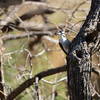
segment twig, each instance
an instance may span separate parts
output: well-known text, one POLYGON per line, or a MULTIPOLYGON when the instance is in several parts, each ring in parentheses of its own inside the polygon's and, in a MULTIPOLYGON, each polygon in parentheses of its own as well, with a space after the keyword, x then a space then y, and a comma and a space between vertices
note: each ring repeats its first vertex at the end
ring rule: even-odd
POLYGON ((75 17, 75 15, 74 15, 80 7, 86 3, 88 1, 86 0, 82 2, 74 9, 74 11, 72 13, 72 17, 75 17))
POLYGON ((36 94, 35 92, 36 96, 36 100, 40 100, 39 97, 39 87, 38 86, 39 80, 37 76, 35 79, 34 87, 35 85, 35 90, 36 94))
MULTIPOLYGON (((56 94, 56 92, 55 94, 56 90, 57 84, 55 84, 52 88, 52 93, 51 100, 55 100, 56 94)), ((56 74, 55 81, 56 83, 57 77, 57 76, 56 74)))
POLYGON ((45 80, 46 79, 41 79, 42 81, 48 84, 54 85, 61 82, 66 80, 67 82, 67 77, 64 77, 58 80, 53 82, 45 80))

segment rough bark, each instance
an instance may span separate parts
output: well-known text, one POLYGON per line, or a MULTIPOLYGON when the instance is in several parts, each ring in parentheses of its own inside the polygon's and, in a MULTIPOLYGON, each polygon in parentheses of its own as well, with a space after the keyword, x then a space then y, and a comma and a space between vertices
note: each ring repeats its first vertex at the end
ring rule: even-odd
POLYGON ((99 23, 100 17, 100 0, 92 0, 91 4, 91 8, 89 13, 84 24, 83 25, 75 39, 74 38, 69 48, 69 52, 67 60, 68 62, 68 66, 69 66, 67 71, 68 73, 68 83, 70 98, 70 100, 92 100, 91 87, 90 88, 91 72, 91 65, 90 60, 92 52, 96 51, 100 48, 100 34, 99 36, 100 28, 100 21, 99 23), (98 45, 98 49, 96 49, 97 47, 98 45), (96 43, 97 45, 95 48, 96 43), (99 42, 97 42, 98 40, 99 42))

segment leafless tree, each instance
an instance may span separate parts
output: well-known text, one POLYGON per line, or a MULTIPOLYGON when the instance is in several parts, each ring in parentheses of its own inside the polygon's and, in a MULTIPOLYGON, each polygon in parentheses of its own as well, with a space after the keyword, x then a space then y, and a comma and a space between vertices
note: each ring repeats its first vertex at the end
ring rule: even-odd
MULTIPOLYGON (((0 38, 1 42, 0 47, 0 55, 1 59, 0 64, 0 99, 3 100, 13 100, 27 88, 28 88, 34 84, 35 89, 31 88, 31 91, 35 91, 35 99, 32 93, 32 95, 35 100, 43 100, 40 94, 41 94, 39 88, 39 82, 40 80, 48 84, 56 84, 64 80, 66 80, 68 84, 69 100, 93 100, 93 96, 96 100, 100 97, 100 86, 100 73, 99 64, 95 66, 93 63, 93 57, 97 56, 97 52, 99 57, 100 55, 100 4, 100 0, 91 0, 91 5, 90 10, 85 20, 86 21, 82 20, 72 25, 71 24, 72 19, 75 18, 75 14, 79 9, 82 5, 88 2, 88 0, 86 0, 82 2, 73 10, 68 9, 60 7, 55 7, 51 6, 47 3, 46 2, 45 4, 46 0, 20 0, 13 3, 8 0, 8 5, 6 2, 5 4, 6 0, 4 1, 0 1, 1 3, 0 16, 5 15, 4 19, 0 19, 0 29, 1 33, 3 33, 0 38), (42 55, 46 52, 49 52, 55 50, 49 49, 43 44, 44 50, 38 53, 39 54, 32 55, 32 53, 27 49, 25 49, 4 54, 4 48, 3 46, 7 41, 26 38, 31 39, 32 37, 32 42, 28 45, 32 48, 34 44, 38 43, 42 41, 42 39, 46 39, 52 43, 58 44, 60 40, 56 40, 51 36, 57 36, 57 34, 56 34, 59 30, 59 29, 63 29, 67 35, 72 32, 74 33, 79 33, 73 38, 75 39, 69 40, 71 44, 67 46, 66 58, 67 63, 65 65, 55 68, 54 68, 38 73, 34 76, 32 76, 32 59, 33 59, 42 55), (4 77, 3 68, 2 61, 3 63, 3 58, 8 55, 11 55, 15 53, 20 52, 22 53, 23 51, 27 53, 26 61, 28 58, 29 67, 30 65, 30 70, 16 69, 17 70, 18 70, 20 74, 20 78, 24 80, 24 82, 17 87, 8 94, 6 96, 5 92, 5 88, 4 84, 5 84, 3 77, 4 77), (64 24, 55 25, 51 23, 46 15, 51 15, 58 11, 59 10, 65 13, 66 12, 71 12, 71 16, 68 21, 66 25, 63 23, 64 24), (56 74, 61 72, 67 72, 67 76, 59 80, 53 81, 55 82, 50 82, 42 78, 52 75, 56 74), (42 25, 37 25, 34 23, 27 22, 27 19, 28 20, 35 17, 36 16, 41 16, 43 23, 42 25), (37 6, 33 9, 30 9, 27 11, 21 14, 21 15, 17 13, 20 9, 26 6, 27 5, 31 5, 32 7, 37 6), (82 22, 84 22, 79 32, 77 30, 77 26, 75 31, 74 26, 75 26, 81 23, 82 22), (18 31, 23 34, 10 34, 15 30, 19 30, 18 31), (27 80, 24 74, 25 70, 28 74, 29 78, 27 80), (95 79, 97 83, 94 85, 93 80, 95 79)), ((57 93, 55 89, 56 85, 53 88, 52 96, 52 100, 56 97, 57 93)))

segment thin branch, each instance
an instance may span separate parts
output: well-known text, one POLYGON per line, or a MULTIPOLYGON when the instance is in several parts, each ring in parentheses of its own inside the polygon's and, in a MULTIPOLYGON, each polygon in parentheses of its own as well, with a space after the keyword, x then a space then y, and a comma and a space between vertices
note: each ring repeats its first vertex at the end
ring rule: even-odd
POLYGON ((42 81, 48 84, 54 85, 61 82, 66 80, 67 82, 67 77, 64 77, 56 81, 50 82, 52 81, 48 81, 44 79, 41 79, 42 81))
POLYGON ((1 37, 1 39, 5 42, 9 40, 13 40, 18 39, 29 37, 34 37, 35 35, 39 36, 48 35, 52 35, 54 34, 49 31, 44 31, 46 32, 32 32, 20 34, 17 35, 13 34, 8 34, 1 37))
POLYGON ((35 87, 35 91, 36 97, 35 95, 36 99, 36 100, 40 100, 39 97, 39 86, 38 85, 39 81, 37 76, 35 79, 34 85, 35 87))
POLYGON ((83 5, 88 1, 86 0, 82 2, 74 9, 74 11, 72 13, 72 17, 76 18, 75 17, 75 15, 74 15, 82 5, 83 5))
POLYGON ((7 100, 12 100, 21 93, 27 88, 31 86, 31 84, 32 86, 35 81, 35 80, 37 76, 39 80, 40 80, 45 77, 56 74, 62 72, 66 71, 66 69, 67 65, 65 65, 57 68, 50 69, 39 73, 32 78, 31 78, 27 80, 15 89, 7 96, 7 100))

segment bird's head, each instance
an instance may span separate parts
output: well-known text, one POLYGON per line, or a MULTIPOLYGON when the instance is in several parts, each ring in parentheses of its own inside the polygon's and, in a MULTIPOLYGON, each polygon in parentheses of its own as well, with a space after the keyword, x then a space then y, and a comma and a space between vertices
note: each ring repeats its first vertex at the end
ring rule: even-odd
POLYGON ((65 31, 63 29, 59 29, 61 30, 58 30, 57 35, 61 37, 65 37, 65 31))
POLYGON ((60 35, 62 35, 66 33, 62 30, 59 30, 57 34, 60 35))

